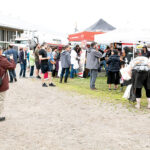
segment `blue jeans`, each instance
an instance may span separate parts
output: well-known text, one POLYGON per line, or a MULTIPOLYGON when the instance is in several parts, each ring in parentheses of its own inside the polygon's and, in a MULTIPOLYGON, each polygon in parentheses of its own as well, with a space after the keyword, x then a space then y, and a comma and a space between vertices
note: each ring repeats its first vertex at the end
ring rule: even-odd
POLYGON ((72 63, 71 67, 70 78, 74 78, 74 74, 77 74, 77 69, 73 69, 73 65, 74 66, 72 63))
POLYGON ((101 69, 103 65, 106 71, 106 74, 108 74, 108 68, 107 70, 106 60, 102 60, 100 63, 100 69, 99 67, 101 73, 101 69))
POLYGON ((12 80, 16 78, 16 73, 14 68, 13 70, 9 70, 10 81, 14 81, 12 80))
POLYGON ((62 79, 65 73, 65 78, 68 78, 69 72, 69 68, 62 68, 61 77, 62 79))
POLYGON ((20 63, 21 70, 20 71, 20 78, 23 74, 23 77, 25 77, 26 71, 26 61, 22 62, 24 63, 20 63))

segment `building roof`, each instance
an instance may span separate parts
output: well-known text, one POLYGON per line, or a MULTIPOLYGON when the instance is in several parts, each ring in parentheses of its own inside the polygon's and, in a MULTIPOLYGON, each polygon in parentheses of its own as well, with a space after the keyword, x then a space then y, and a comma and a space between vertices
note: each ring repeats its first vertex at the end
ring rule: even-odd
POLYGON ((24 30, 20 28, 7 25, 1 24, 0 23, 0 28, 12 30, 16 30, 17 31, 23 32, 24 30))

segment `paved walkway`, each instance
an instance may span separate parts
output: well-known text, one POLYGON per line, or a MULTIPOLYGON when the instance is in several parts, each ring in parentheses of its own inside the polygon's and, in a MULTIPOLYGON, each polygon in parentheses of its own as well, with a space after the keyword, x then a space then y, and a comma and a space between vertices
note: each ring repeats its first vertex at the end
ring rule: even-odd
POLYGON ((0 123, 0 150, 150 150, 150 114, 138 114, 130 112, 126 109, 120 106, 115 107, 110 104, 102 103, 98 100, 90 100, 83 96, 78 95, 74 93, 69 93, 58 88, 42 88, 40 81, 33 79, 20 79, 17 83, 11 84, 11 87, 7 94, 7 97, 5 103, 5 109, 4 113, 7 117, 7 121, 0 123))

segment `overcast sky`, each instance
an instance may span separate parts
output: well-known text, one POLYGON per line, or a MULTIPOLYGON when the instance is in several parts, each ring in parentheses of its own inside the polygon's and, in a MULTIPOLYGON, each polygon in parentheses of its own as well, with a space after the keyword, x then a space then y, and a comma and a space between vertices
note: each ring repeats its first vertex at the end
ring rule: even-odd
MULTIPOLYGON (((135 26, 137 28, 150 28, 150 0, 1 0, 0 16, 7 15, 8 17, 7 19, 14 17, 18 19, 18 24, 22 24, 20 20, 30 23, 34 25, 39 26, 39 29, 44 28, 49 31, 65 33, 73 33, 74 31, 75 24, 77 21, 78 29, 83 30, 93 24, 98 20, 102 18, 109 23, 117 28, 122 28, 126 27, 126 28, 135 26)), ((2 20, 0 18, 0 23, 2 20)))

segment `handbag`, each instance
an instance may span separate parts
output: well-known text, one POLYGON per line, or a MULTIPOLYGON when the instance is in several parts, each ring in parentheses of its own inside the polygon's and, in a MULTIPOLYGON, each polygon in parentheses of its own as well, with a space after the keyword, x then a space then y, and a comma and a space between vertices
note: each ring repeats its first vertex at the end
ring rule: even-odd
POLYGON ((123 96, 123 98, 128 99, 130 98, 132 85, 131 83, 130 85, 128 85, 123 96))

